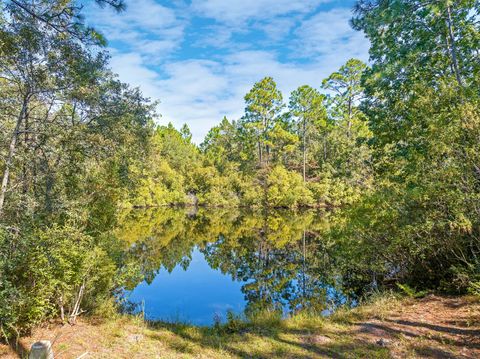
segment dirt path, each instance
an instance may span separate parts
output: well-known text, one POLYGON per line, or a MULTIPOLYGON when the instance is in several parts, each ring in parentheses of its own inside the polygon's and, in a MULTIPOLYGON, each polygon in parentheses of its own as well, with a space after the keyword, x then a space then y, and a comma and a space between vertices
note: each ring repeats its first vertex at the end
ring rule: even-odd
POLYGON ((469 297, 447 297, 430 296, 417 300, 403 300, 388 306, 377 303, 360 308, 344 316, 327 320, 288 321, 272 334, 257 332, 217 335, 208 330, 192 327, 176 327, 161 326, 154 328, 128 318, 120 319, 103 324, 82 322, 75 326, 52 324, 48 327, 40 328, 31 336, 21 340, 16 350, 0 344, 0 357, 7 359, 20 358, 22 352, 36 340, 47 339, 54 342, 55 359, 86 358, 240 358, 366 358, 463 358, 480 359, 480 299, 469 297))

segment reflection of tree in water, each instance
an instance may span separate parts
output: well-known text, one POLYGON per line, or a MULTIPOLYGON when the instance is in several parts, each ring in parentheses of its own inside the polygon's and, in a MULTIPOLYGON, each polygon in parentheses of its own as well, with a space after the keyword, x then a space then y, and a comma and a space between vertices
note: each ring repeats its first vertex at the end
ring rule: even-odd
POLYGON ((117 232, 119 237, 123 239, 127 246, 125 254, 129 268, 137 276, 132 276, 132 288, 140 280, 152 281, 158 271, 162 268, 170 271, 178 265, 188 268, 194 248, 198 246, 211 267, 231 276, 235 280, 245 282, 242 289, 248 304, 246 310, 269 309, 287 309, 294 311, 305 309, 320 311, 327 306, 327 294, 334 295, 333 286, 339 283, 339 271, 335 268, 336 260, 332 256, 333 245, 323 236, 328 224, 324 216, 314 212, 300 212, 278 211, 268 213, 228 210, 212 210, 201 209, 193 215, 189 215, 187 210, 162 208, 154 210, 134 211, 124 216, 117 232))
POLYGON ((329 267, 327 262, 329 258, 326 248, 312 223, 321 223, 321 218, 318 214, 310 213, 297 214, 276 212, 261 216, 255 216, 256 221, 252 227, 253 231, 251 235, 234 238, 222 237, 218 242, 209 244, 204 251, 205 257, 212 267, 220 269, 224 273, 229 273, 234 279, 247 282, 242 288, 248 302, 247 310, 268 309, 288 309, 292 311, 307 309, 320 311, 326 308, 326 289, 329 284, 329 267))
POLYGON ((234 212, 219 212, 211 215, 201 210, 193 216, 186 210, 165 207, 145 210, 135 210, 123 215, 116 231, 117 237, 121 238, 125 244, 125 270, 132 274, 129 288, 133 288, 139 282, 145 280, 150 283, 162 267, 170 272, 178 265, 188 268, 195 245, 200 248, 204 247, 208 242, 217 240, 227 224, 235 223, 238 214, 234 212))
POLYGON ((328 255, 325 248, 322 248, 322 243, 320 242, 316 233, 304 230, 301 235, 301 244, 297 246, 295 253, 296 255, 296 263, 299 268, 296 278, 293 284, 294 289, 288 292, 290 308, 293 311, 303 310, 307 309, 319 312, 325 309, 326 305, 328 281, 325 271, 328 267, 328 263, 323 263, 319 266, 320 261, 328 260, 328 255), (316 270, 318 265, 321 271, 316 270))

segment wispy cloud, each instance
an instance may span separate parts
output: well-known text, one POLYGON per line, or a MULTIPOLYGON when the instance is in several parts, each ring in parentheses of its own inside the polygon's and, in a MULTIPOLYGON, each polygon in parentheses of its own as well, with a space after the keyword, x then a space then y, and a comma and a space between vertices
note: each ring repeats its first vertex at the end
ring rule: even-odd
POLYGON ((144 94, 154 100, 159 100, 158 93, 158 81, 160 77, 158 72, 148 68, 142 56, 138 53, 133 52, 121 53, 112 49, 112 55, 111 66, 114 72, 118 74, 121 80, 135 87, 140 87, 144 94))
POLYGON ((347 54, 351 57, 364 57, 368 51, 368 43, 362 33, 353 30, 349 25, 349 21, 352 16, 351 10, 347 8, 336 8, 329 11, 319 12, 313 15, 302 23, 295 33, 298 39, 298 56, 304 57, 319 56, 335 57, 339 55, 347 54))
POLYGON ((172 52, 180 47, 184 37, 184 33, 187 21, 178 15, 174 9, 164 6, 153 0, 126 0, 127 10, 119 14, 110 9, 100 10, 92 4, 86 8, 89 21, 93 22, 96 28, 100 30, 107 38, 111 42, 119 43, 121 52, 130 51, 134 51, 145 56, 150 56, 154 59, 166 58, 172 52))
POLYGON ((231 0, 227 1, 223 0, 192 0, 192 9, 202 16, 214 19, 218 22, 235 25, 243 24, 247 21, 251 21, 265 19, 270 19, 277 16, 295 13, 306 13, 315 9, 319 5, 333 0, 304 0, 300 1, 284 0, 231 0))
POLYGON ((215 35, 211 38, 209 43, 221 47, 229 47, 225 40, 230 40, 234 34, 244 34, 250 32, 254 34, 260 31, 266 36, 268 40, 277 41, 283 36, 287 35, 299 20, 301 20, 302 16, 315 10, 319 5, 332 2, 336 0, 305 0, 301 1, 283 0, 193 0, 190 8, 193 13, 205 18, 213 20, 217 24, 215 35), (225 41, 214 41, 215 38, 221 38, 225 41))

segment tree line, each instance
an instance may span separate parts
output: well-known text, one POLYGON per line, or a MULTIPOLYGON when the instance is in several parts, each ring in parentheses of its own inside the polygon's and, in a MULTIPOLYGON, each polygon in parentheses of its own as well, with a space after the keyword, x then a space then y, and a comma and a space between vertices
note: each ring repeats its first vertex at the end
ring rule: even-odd
POLYGON ((208 132, 203 142, 197 147, 191 141, 191 133, 186 125, 178 132, 172 125, 156 127, 153 136, 153 142, 146 162, 137 168, 143 180, 128 205, 144 207, 173 204, 192 204, 192 198, 200 205, 223 207, 286 208, 337 207, 351 202, 372 185, 371 153, 368 144, 371 134, 365 116, 359 107, 364 90, 360 80, 367 66, 359 60, 352 59, 322 82, 324 93, 310 86, 302 86, 292 92, 287 105, 273 78, 266 77, 255 84, 245 96, 245 114, 239 119, 231 121, 225 118, 208 132))

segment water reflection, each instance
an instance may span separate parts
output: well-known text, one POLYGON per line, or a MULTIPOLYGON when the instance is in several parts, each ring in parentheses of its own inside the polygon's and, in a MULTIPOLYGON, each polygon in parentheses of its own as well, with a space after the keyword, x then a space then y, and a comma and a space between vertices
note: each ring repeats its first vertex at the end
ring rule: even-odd
POLYGON ((126 272, 132 273, 129 289, 133 300, 145 300, 146 314, 152 319, 183 319, 199 324, 210 324, 217 312, 224 318, 227 309, 249 313, 264 309, 288 311, 311 310, 320 312, 353 298, 353 293, 342 289, 342 276, 338 269, 336 244, 325 235, 329 227, 328 215, 314 211, 302 212, 281 211, 259 212, 235 210, 213 210, 201 209, 197 211, 169 208, 161 208, 142 211, 133 211, 123 216, 117 235, 128 245, 126 272))
POLYGON ((246 304, 241 289, 242 283, 233 281, 227 276, 211 268, 200 251, 196 247, 192 253, 191 259, 187 271, 178 265, 172 272, 161 270, 151 283, 144 282, 137 286, 130 295, 130 300, 139 303, 144 303, 143 309, 147 318, 178 322, 189 322, 204 325, 211 324, 215 316, 221 319, 225 319, 227 311, 232 311, 240 314, 244 309, 246 304))

